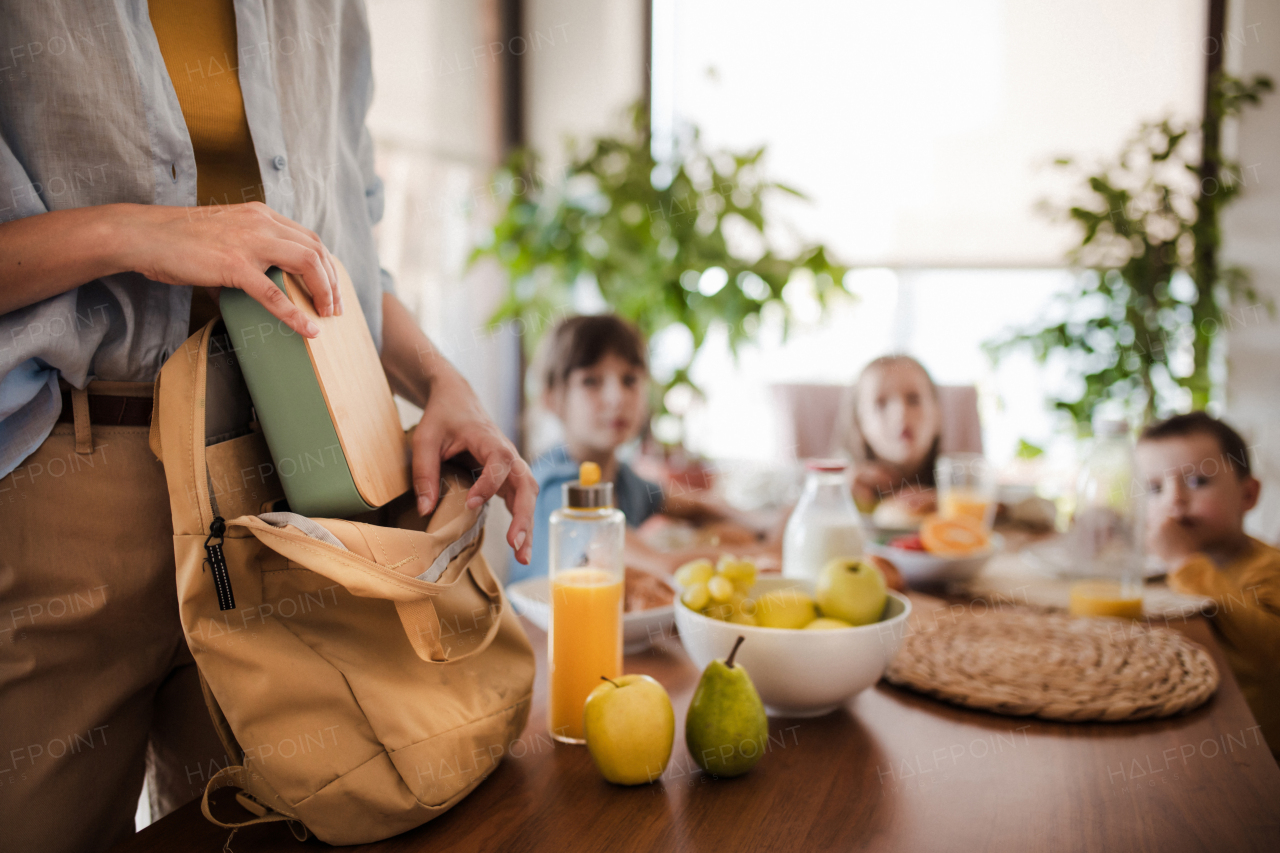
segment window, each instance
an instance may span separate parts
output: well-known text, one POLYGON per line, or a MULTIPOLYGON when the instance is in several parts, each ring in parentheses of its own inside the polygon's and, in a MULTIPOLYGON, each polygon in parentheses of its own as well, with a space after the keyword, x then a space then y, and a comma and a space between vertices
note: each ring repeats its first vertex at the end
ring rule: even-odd
MULTIPOLYGON (((849 382, 870 358, 891 350, 915 354, 942 384, 978 385, 987 450, 998 462, 1011 456, 1019 440, 1048 441, 1055 421, 1033 389, 1060 388, 1067 378, 1013 356, 994 369, 979 345, 1011 325, 1029 323, 1070 279, 1062 257, 1076 236, 1068 227, 1036 212, 1042 199, 1063 199, 1068 188, 1050 165, 1056 156, 1107 157, 1146 119, 1197 117, 1201 98, 1203 6, 1198 0, 1082 0, 1077 3, 921 0, 906 4, 803 0, 781 7, 763 2, 655 0, 653 21, 653 124, 658 157, 694 123, 711 146, 739 150, 765 144, 767 174, 808 194, 809 204, 782 199, 772 209, 780 225, 770 237, 781 245, 797 236, 825 241, 842 260, 858 267, 845 284, 860 300, 800 325, 786 345, 778 341, 779 325, 766 322, 735 368, 723 345, 712 341, 692 369, 709 396, 686 419, 687 442, 696 450, 719 457, 751 457, 774 451, 767 385, 787 381, 849 382)), ((660 335, 654 346, 655 370, 680 357, 680 341, 660 335)))

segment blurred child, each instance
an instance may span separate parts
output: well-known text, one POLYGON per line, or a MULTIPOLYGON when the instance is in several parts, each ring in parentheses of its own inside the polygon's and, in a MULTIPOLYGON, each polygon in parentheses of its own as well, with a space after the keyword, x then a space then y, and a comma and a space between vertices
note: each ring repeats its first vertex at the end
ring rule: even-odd
POLYGON ((657 512, 697 519, 724 517, 732 512, 726 507, 723 511, 689 498, 665 498, 660 486, 638 476, 626 463, 616 459, 616 449, 639 435, 647 418, 648 375, 646 345, 638 329, 615 315, 576 316, 560 323, 550 334, 540 377, 543 405, 561 421, 565 443, 535 459, 532 469, 540 488, 534 515, 534 549, 528 567, 512 561, 509 582, 548 573, 549 522, 551 513, 562 505, 562 484, 578 479, 580 462, 593 461, 600 466, 603 481, 612 481, 615 506, 625 514, 628 528, 624 557, 626 566, 667 575, 682 563, 700 556, 717 557, 720 549, 702 548, 662 553, 646 545, 633 530, 657 512))
POLYGON ((855 501, 861 510, 868 512, 884 499, 896 497, 907 513, 918 515, 932 511, 935 505, 934 474, 941 429, 941 414, 936 386, 926 370, 918 361, 908 355, 887 355, 874 360, 865 367, 843 402, 836 433, 841 451, 853 461, 855 501))
POLYGON ((1280 754, 1280 551, 1245 534, 1243 516, 1257 504, 1261 484, 1252 474, 1246 445, 1240 435, 1228 425, 1200 411, 1173 417, 1148 427, 1142 434, 1137 449, 1139 474, 1148 489, 1147 536, 1149 549, 1170 564, 1169 586, 1177 592, 1211 597, 1218 605, 1210 620, 1243 693, 1273 753, 1280 754))

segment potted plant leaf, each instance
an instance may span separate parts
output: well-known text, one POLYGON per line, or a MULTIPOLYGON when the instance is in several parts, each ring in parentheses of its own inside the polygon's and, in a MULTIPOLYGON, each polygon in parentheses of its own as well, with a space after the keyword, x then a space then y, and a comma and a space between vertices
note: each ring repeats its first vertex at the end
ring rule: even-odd
MULTIPOLYGON (((473 250, 471 261, 493 257, 507 272, 507 293, 491 322, 519 320, 528 357, 553 319, 568 312, 575 288, 597 289, 608 309, 635 323, 648 338, 674 323, 687 328, 696 355, 714 324, 724 324, 732 351, 751 336, 768 306, 788 323, 792 312, 782 292, 799 275, 810 279, 816 300, 824 307, 842 288, 846 267, 833 260, 822 243, 803 244, 793 251, 778 251, 768 244, 768 197, 801 193, 765 177, 762 169, 763 147, 743 152, 708 151, 693 128, 671 158, 661 163, 652 153, 644 106, 637 104, 627 133, 594 139, 584 146, 570 146, 568 168, 551 178, 541 174, 535 153, 517 149, 501 168, 493 183, 502 188, 500 216, 473 250)), ((655 383, 655 412, 665 414, 668 390, 683 385, 698 393, 689 375, 690 360, 655 383)))
POLYGON ((1219 144, 1222 121, 1259 102, 1273 85, 1264 75, 1245 81, 1218 73, 1205 115, 1199 125, 1169 120, 1143 124, 1116 159, 1091 172, 1067 157, 1056 163, 1082 176, 1076 202, 1054 211, 1079 227, 1080 241, 1068 258, 1079 273, 1073 287, 1059 297, 1056 318, 1028 326, 985 346, 994 361, 1014 348, 1027 347, 1040 362, 1059 356, 1081 380, 1079 394, 1053 400, 1054 407, 1070 415, 1080 433, 1088 433, 1094 411, 1104 405, 1138 422, 1190 408, 1202 409, 1211 399, 1213 346, 1216 334, 1242 305, 1270 310, 1250 283, 1247 270, 1219 262, 1221 210, 1241 193, 1250 179, 1248 171, 1224 155, 1219 144))

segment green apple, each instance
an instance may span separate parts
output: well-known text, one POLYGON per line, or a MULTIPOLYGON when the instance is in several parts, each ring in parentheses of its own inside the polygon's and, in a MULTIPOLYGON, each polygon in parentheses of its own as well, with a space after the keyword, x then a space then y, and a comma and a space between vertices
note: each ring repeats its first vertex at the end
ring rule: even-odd
POLYGON ((851 558, 835 558, 828 562, 819 573, 815 585, 815 598, 823 616, 842 620, 855 626, 873 623, 879 620, 884 610, 887 598, 886 585, 883 574, 874 565, 851 558))
POLYGON ((584 708, 584 723, 586 744, 594 762, 607 781, 622 785, 637 785, 655 781, 666 768, 671 754, 675 730, 675 717, 669 696, 661 684, 647 675, 627 674, 612 680, 606 679, 588 695, 584 708))
POLYGON ((838 619, 826 617, 822 617, 814 620, 805 626, 804 630, 829 630, 843 628, 854 627, 851 623, 838 619))
POLYGON ((813 598, 798 589, 782 589, 766 593, 757 599, 754 615, 758 625, 764 627, 792 629, 800 629, 817 618, 818 614, 813 598))

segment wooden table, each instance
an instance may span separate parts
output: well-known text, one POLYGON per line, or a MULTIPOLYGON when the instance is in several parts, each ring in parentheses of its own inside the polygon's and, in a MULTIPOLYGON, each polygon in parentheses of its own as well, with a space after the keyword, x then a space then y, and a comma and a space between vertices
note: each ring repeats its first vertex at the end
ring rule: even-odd
MULTIPOLYGON (((683 717, 698 676, 676 638, 626 660, 626 671, 650 673, 668 687, 679 719, 672 762, 659 784, 634 788, 612 787, 597 774, 584 747, 554 744, 545 732, 545 634, 525 623, 539 656, 539 674, 530 722, 519 744, 486 782, 454 809, 420 829, 359 850, 395 853, 414 851, 781 851, 785 850, 1002 851, 1272 851, 1280 849, 1280 773, 1206 624, 1198 617, 1180 628, 1211 650, 1223 674, 1221 689, 1207 705, 1186 716, 1165 721, 1098 725, 1061 724, 961 710, 881 683, 826 717, 810 720, 770 720, 770 751, 749 775, 731 780, 711 779, 696 768, 683 744, 683 717)), ((115 849, 120 852, 220 851, 228 833, 204 821, 197 803, 188 804, 115 849)), ((318 849, 295 842, 283 824, 245 828, 233 840, 234 853, 318 849)), ((916 597, 918 608, 937 602, 916 597)))

